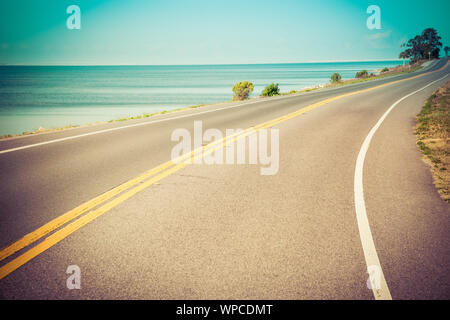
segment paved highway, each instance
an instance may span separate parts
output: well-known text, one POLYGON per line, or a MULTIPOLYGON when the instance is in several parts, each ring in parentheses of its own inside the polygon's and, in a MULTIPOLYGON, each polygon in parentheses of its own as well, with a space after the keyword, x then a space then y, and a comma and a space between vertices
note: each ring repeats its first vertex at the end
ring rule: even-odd
POLYGON ((0 249, 0 297, 4 299, 375 299, 450 299, 450 224, 448 204, 441 200, 432 183, 431 175, 415 143, 414 118, 433 91, 450 79, 448 60, 442 59, 421 72, 290 96, 220 104, 138 120, 126 121, 0 140, 0 249), (171 134, 177 127, 193 131, 194 121, 202 120, 203 129, 244 129, 262 124, 279 130, 279 172, 274 175, 260 175, 260 166, 248 164, 232 165, 176 165, 170 162, 172 147, 171 134), (78 265, 81 271, 81 290, 69 290, 66 286, 68 265, 78 265), (367 268, 375 264, 381 273, 381 288, 369 290, 367 268), (289 117, 270 122, 285 115, 289 117))

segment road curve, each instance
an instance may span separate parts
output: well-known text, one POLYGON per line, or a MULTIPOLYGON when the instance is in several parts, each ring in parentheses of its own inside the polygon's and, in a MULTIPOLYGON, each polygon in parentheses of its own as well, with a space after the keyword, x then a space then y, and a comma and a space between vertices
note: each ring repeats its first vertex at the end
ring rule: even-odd
MULTIPOLYGON (((357 157, 370 130, 396 101, 424 87, 430 85, 399 102, 375 132, 365 157, 363 179, 365 206, 375 247, 392 299, 450 299, 449 251, 450 225, 448 204, 442 201, 434 188, 429 171, 416 147, 412 128, 414 119, 426 99, 439 86, 449 80, 447 60, 442 59, 426 70, 417 73, 286 97, 217 105, 159 116, 149 119, 99 125, 0 141, 0 162, 2 183, 0 189, 0 247, 5 247, 72 209, 169 160, 174 143, 170 139, 173 129, 184 128, 192 131, 194 120, 202 120, 204 128, 231 129, 252 127, 330 98, 328 103, 274 126, 280 130, 280 161, 278 175, 262 176, 256 165, 191 165, 177 171, 131 197, 50 247, 0 280, 0 297, 8 299, 131 299, 374 299, 374 294, 367 287, 367 268, 354 205, 354 176, 357 157), (66 286, 68 265, 78 265, 82 273, 82 290, 68 290, 66 286)), ((2 260, 0 267, 22 255, 26 248, 2 260)))

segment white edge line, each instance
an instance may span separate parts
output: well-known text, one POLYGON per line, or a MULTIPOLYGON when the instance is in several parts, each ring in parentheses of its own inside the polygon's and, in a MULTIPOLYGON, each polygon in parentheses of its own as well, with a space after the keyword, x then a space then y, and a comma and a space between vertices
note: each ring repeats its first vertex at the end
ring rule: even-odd
MULTIPOLYGON (((254 101, 231 106, 221 108, 199 112, 185 115, 157 120, 118 127, 96 131, 88 133, 77 135, 67 137, 63 138, 46 141, 29 145, 3 150, 0 151, 0 154, 2 154, 16 151, 30 148, 44 145, 59 142, 75 139, 88 136, 109 132, 128 128, 135 127, 157 123, 162 122, 174 120, 182 118, 190 117, 202 114, 218 111, 226 109, 231 109, 233 108, 265 101, 254 101)), ((266 100, 267 101, 272 101, 282 99, 280 98, 276 99, 266 100)))
MULTIPOLYGON (((83 134, 71 136, 63 138, 51 140, 24 146, 3 150, 0 151, 0 154, 3 154, 26 149, 44 145, 49 144, 70 140, 93 135, 98 134, 119 130, 128 128, 141 126, 156 123, 174 120, 182 118, 190 117, 202 114, 219 111, 226 109, 231 109, 233 108, 256 103, 265 102, 275 101, 279 100, 292 98, 306 94, 307 92, 303 92, 305 93, 296 94, 289 96, 282 97, 265 100, 261 100, 243 103, 232 106, 225 107, 211 110, 204 111, 191 114, 157 120, 146 122, 130 125, 101 130, 83 134)), ((330 91, 334 89, 338 89, 340 87, 330 89, 330 91)), ((374 81, 381 80, 383 79, 377 79, 374 81)))
POLYGON ((51 140, 33 144, 18 147, 4 150, 0 150, 0 154, 3 154, 44 145, 49 144, 70 140, 93 135, 114 131, 128 128, 135 127, 168 121, 199 115, 223 110, 227 109, 231 109, 242 106, 247 105, 264 102, 268 102, 286 99, 292 98, 303 95, 306 93, 301 93, 293 95, 275 98, 264 100, 260 100, 248 102, 243 103, 231 106, 198 112, 190 114, 173 117, 157 120, 123 126, 107 129, 92 132, 88 133, 71 136, 63 138, 51 140))
POLYGON ((363 176, 364 160, 372 139, 377 130, 388 115, 400 102, 417 93, 448 76, 448 73, 446 75, 411 93, 398 100, 387 110, 370 131, 363 143, 357 158, 354 179, 354 197, 356 214, 360 236, 366 262, 368 269, 375 266, 380 273, 377 274, 381 276, 378 288, 372 284, 372 290, 376 300, 392 300, 392 297, 385 279, 377 253, 374 243, 367 215, 364 197, 363 184, 363 176))

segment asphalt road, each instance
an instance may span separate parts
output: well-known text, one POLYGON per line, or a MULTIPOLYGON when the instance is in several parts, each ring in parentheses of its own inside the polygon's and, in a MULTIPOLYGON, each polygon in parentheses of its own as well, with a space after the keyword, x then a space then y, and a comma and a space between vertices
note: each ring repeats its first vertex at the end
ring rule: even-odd
MULTIPOLYGON (((242 103, 221 104, 144 119, 100 125, 10 139, 0 140, 0 248, 8 245, 81 204, 169 160, 176 142, 171 141, 171 133, 179 127, 192 131, 194 120, 202 120, 204 128, 231 129, 251 127, 327 99, 434 71, 414 78, 343 97, 274 126, 279 130, 279 172, 275 175, 260 175, 260 165, 190 165, 171 174, 118 205, 50 247, 0 280, 0 297, 4 299, 375 299, 372 291, 367 288, 367 268, 355 211, 354 182, 356 159, 369 132, 390 106, 403 97, 431 83, 428 87, 401 101, 386 118, 375 134, 366 155, 364 166, 364 187, 365 205, 374 243, 392 299, 450 299, 450 231, 449 206, 441 200, 433 185, 431 175, 416 145, 413 132, 414 118, 433 91, 450 79, 450 67, 442 68, 447 61, 442 59, 425 70, 417 73, 286 97, 263 99, 242 103), (81 272, 81 290, 69 290, 66 286, 68 265, 79 265, 81 272)), ((38 241, 0 262, 0 268, 36 245, 38 241)))

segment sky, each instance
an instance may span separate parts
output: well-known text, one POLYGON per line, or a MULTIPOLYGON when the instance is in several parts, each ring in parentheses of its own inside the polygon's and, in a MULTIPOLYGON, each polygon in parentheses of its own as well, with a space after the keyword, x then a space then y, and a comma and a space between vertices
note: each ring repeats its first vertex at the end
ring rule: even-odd
POLYGON ((437 29, 444 45, 450 45, 450 1, 382 0, 347 0, 333 1, 317 0, 313 1, 291 0, 276 1, 268 0, 57 0, 16 0, 0 2, 0 65, 16 64, 27 65, 156 65, 213 64, 282 63, 333 61, 389 60, 398 58, 401 44, 430 26, 437 29), (70 15, 65 10, 71 5, 78 5, 81 12, 81 29, 67 29, 66 22, 70 15), (381 29, 368 29, 366 22, 370 15, 366 11, 370 5, 378 5, 381 13, 381 29))

